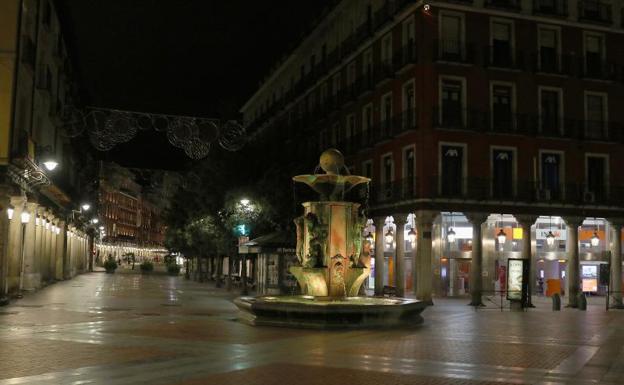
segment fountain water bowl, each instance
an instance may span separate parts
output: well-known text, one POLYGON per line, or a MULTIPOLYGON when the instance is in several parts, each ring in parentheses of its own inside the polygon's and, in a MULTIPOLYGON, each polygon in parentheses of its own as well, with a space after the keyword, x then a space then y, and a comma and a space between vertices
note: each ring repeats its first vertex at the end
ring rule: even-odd
POLYGON ((241 311, 241 320, 256 325, 267 325, 317 328, 371 327, 419 324, 422 320, 420 314, 427 305, 419 301, 400 298, 359 297, 361 286, 371 272, 371 244, 362 237, 366 219, 359 211, 359 203, 344 201, 344 194, 357 185, 370 182, 368 177, 349 175, 344 165, 344 158, 337 149, 328 149, 320 156, 320 166, 325 174, 300 175, 293 178, 295 182, 304 183, 320 194, 320 201, 303 202, 304 214, 294 220, 297 231, 297 243, 296 250, 299 266, 291 267, 290 271, 297 279, 303 296, 276 296, 242 297, 234 301, 241 311))

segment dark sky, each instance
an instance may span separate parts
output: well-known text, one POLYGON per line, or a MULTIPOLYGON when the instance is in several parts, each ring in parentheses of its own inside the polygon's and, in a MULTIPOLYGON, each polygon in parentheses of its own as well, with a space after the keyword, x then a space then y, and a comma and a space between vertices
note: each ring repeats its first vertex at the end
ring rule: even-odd
MULTIPOLYGON (((219 0, 58 0, 64 30, 67 36, 70 53, 79 77, 78 81, 88 104, 103 107, 152 112, 203 116, 221 118, 236 118, 237 111, 253 92, 274 63, 284 54, 290 51, 325 9, 335 1, 329 0, 219 0)), ((181 150, 169 146, 164 134, 151 131, 142 134, 131 142, 105 154, 106 158, 141 167, 162 168, 180 165, 185 159, 181 150)))

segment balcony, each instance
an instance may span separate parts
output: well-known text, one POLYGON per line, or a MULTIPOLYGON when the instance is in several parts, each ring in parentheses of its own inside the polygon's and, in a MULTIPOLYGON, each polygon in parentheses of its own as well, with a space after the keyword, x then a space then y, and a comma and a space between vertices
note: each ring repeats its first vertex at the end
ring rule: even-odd
POLYGON ((538 15, 543 15, 560 17, 564 18, 568 16, 568 5, 567 0, 533 0, 533 14, 538 15))
POLYGON ((28 36, 24 35, 22 38, 21 53, 21 63, 32 69, 30 70, 34 69, 36 57, 36 48, 33 40, 28 36))
POLYGON ((404 45, 394 54, 394 63, 396 72, 398 72, 410 65, 417 63, 417 48, 414 42, 409 43, 404 45))
POLYGON ((474 45, 466 43, 462 41, 440 40, 434 40, 433 56, 436 60, 440 61, 461 63, 474 64, 474 45))
POLYGON ((392 79, 394 76, 394 72, 393 67, 391 61, 381 62, 378 66, 376 66, 373 72, 374 80, 375 84, 378 84, 384 81, 392 79))
POLYGON ((486 66, 491 67, 513 69, 524 70, 526 69, 525 56, 519 52, 516 52, 515 59, 511 48, 505 49, 501 47, 487 46, 483 51, 483 62, 486 66))
POLYGON ((612 24, 613 21, 612 16, 612 5, 603 2, 598 0, 579 0, 578 5, 578 20, 580 21, 596 23, 601 24, 612 24))
POLYGON ((533 72, 537 72, 567 76, 571 76, 574 72, 573 69, 576 59, 576 57, 570 55, 552 54, 549 52, 545 52, 541 53, 532 53, 533 72))
POLYGON ((355 84, 357 91, 359 97, 370 92, 374 89, 374 85, 375 85, 372 72, 369 72, 364 74, 357 79, 356 80, 355 84))
POLYGON ((418 183, 418 179, 414 177, 415 178, 405 178, 400 180, 377 184, 371 186, 371 196, 374 203, 389 203, 417 198, 418 193, 417 189, 418 183))
POLYGON ((393 6, 392 2, 386 0, 380 8, 374 13, 373 18, 373 27, 375 31, 379 29, 392 20, 394 12, 393 6))
POLYGON ((586 57, 584 61, 578 66, 582 68, 582 76, 586 78, 604 80, 609 80, 613 81, 617 80, 618 74, 615 65, 614 65, 603 60, 593 60, 588 57, 586 57))
POLYGON ((500 9, 519 12, 521 9, 521 0, 485 0, 484 7, 500 9))

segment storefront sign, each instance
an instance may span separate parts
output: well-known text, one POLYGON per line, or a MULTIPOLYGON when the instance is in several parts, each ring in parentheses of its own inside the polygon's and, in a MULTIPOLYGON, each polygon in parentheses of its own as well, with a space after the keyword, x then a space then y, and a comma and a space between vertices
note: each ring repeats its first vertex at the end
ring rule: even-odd
POLYGON ((518 259, 508 258, 507 277, 507 299, 515 301, 522 301, 524 297, 523 294, 525 286, 526 287, 525 283, 526 277, 525 270, 526 270, 525 266, 526 260, 522 259, 518 259))
POLYGON ((546 228, 542 228, 540 229, 536 229, 536 239, 541 240, 539 239, 544 240, 546 239, 549 232, 550 231, 552 231, 553 235, 554 235, 556 240, 566 240, 567 238, 567 231, 561 229, 555 228, 550 229, 546 228))

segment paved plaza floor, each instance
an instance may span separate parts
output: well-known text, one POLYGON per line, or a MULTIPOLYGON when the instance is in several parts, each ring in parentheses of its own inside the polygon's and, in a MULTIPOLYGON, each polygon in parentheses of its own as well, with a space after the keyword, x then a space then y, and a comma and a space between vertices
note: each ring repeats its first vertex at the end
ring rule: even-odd
POLYGON ((249 326, 236 321, 236 308, 232 305, 233 294, 213 286, 162 275, 90 273, 52 285, 0 309, 0 384, 193 384, 236 385, 430 384, 624 384, 624 311, 604 311, 602 300, 595 301, 586 312, 570 309, 552 313, 548 301, 535 299, 538 308, 525 312, 498 311, 492 308, 475 311, 463 300, 435 299, 435 305, 425 310, 423 324, 410 329, 325 332, 249 326))

